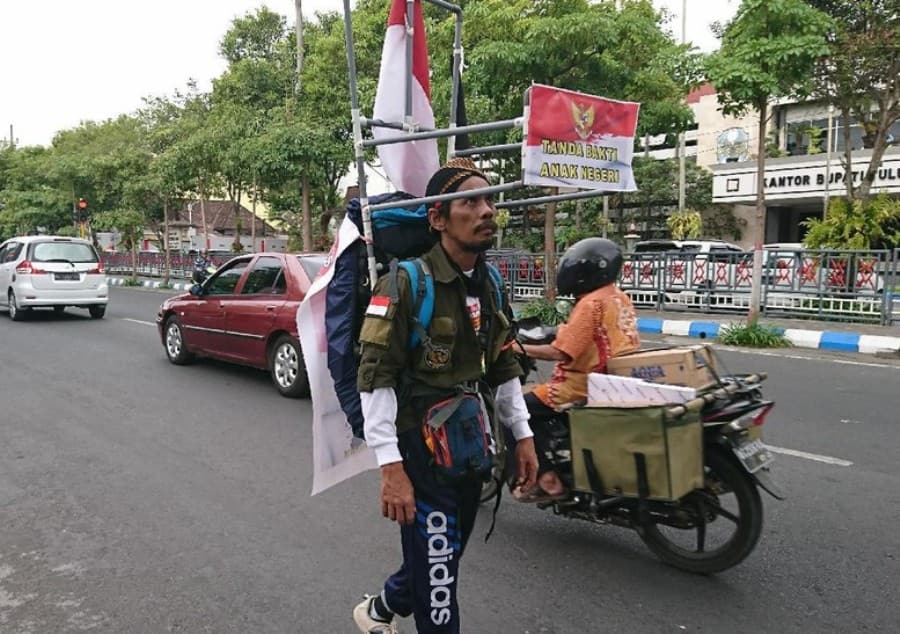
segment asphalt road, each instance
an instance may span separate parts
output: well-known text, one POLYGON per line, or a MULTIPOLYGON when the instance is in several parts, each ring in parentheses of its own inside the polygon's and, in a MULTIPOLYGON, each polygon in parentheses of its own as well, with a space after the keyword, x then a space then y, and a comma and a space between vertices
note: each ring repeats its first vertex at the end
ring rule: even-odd
MULTIPOLYGON (((167 363, 153 321, 163 293, 115 287, 106 320, 96 321, 73 309, 60 317, 47 313, 17 324, 0 314, 0 632, 22 634, 77 632, 345 633, 354 631, 349 612, 363 592, 374 592, 399 560, 398 529, 380 517, 376 474, 361 476, 311 498, 310 403, 279 398, 266 373, 208 362, 178 368, 167 363)), ((733 371, 768 370, 767 394, 778 402, 766 426, 767 441, 778 450, 775 475, 790 495, 785 503, 763 496, 767 515, 759 548, 740 566, 713 577, 697 577, 661 565, 632 532, 558 518, 508 501, 500 510, 495 536, 484 544, 490 513, 482 513, 462 566, 463 632, 469 633, 896 632, 900 623, 896 584, 900 576, 900 423, 897 416, 900 364, 810 352, 773 356, 724 351, 722 356, 733 371)))

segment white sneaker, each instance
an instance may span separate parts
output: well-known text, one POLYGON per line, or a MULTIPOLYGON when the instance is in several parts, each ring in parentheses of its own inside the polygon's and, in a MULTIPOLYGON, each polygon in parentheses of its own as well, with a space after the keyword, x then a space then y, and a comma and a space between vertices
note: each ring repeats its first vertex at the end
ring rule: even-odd
POLYGON ((353 611, 353 618, 360 631, 364 634, 400 634, 394 621, 388 622, 379 621, 374 619, 370 616, 370 606, 375 597, 366 594, 364 600, 356 606, 353 611))

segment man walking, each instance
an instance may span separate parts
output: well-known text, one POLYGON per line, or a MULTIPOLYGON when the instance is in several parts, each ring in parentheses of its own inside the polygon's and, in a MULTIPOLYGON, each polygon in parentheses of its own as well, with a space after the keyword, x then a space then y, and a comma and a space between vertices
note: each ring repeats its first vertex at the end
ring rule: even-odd
MULTIPOLYGON (((386 580, 381 593, 368 598, 354 608, 354 620, 362 633, 396 633, 395 616, 414 616, 418 633, 458 634, 460 626, 457 592, 459 562, 474 525, 482 482, 490 473, 478 459, 479 443, 489 445, 489 424, 485 425, 486 411, 494 409, 516 439, 515 454, 519 485, 527 490, 535 485, 537 459, 519 379, 521 369, 512 352, 508 299, 499 300, 482 253, 492 246, 496 230, 494 204, 489 196, 478 194, 432 205, 428 212, 431 228, 441 236, 438 244, 422 257, 422 266, 433 278, 434 313, 426 333, 414 318, 415 297, 406 271, 380 277, 359 336, 362 347, 358 381, 365 421, 366 442, 374 451, 381 470, 381 514, 401 525, 402 567, 386 580), (474 465, 473 470, 459 474, 460 463, 474 465), (410 346, 410 333, 418 332, 417 344, 410 346), (493 400, 495 408, 484 407, 493 400)), ((453 159, 431 177, 425 196, 465 192, 489 186, 487 180, 470 159, 453 159)))

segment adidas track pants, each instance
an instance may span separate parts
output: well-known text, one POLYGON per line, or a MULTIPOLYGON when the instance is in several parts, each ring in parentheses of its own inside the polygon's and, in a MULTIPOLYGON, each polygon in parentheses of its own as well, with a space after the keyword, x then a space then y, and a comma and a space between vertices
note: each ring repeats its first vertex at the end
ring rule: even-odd
POLYGON ((428 463, 430 456, 418 428, 399 435, 398 439, 405 470, 413 485, 416 502, 416 515, 414 523, 401 527, 403 562, 399 570, 386 581, 383 595, 388 608, 399 616, 414 616, 417 632, 421 634, 459 634, 460 624, 457 591, 459 562, 473 527, 479 504, 481 482, 476 481, 450 486, 438 483, 428 463))

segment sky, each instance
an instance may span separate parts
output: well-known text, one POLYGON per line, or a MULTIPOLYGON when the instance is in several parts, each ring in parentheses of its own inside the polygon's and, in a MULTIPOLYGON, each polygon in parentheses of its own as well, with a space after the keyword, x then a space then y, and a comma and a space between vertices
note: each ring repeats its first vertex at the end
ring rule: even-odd
MULTIPOLYGON (((142 105, 142 97, 171 95, 194 78, 201 90, 209 90, 212 78, 220 75, 227 65, 218 55, 218 44, 234 18, 250 13, 263 4, 287 17, 289 25, 294 25, 294 0, 155 0, 151 2, 134 2, 127 0, 0 0, 0 138, 10 139, 10 125, 17 145, 49 145, 57 131, 76 127, 85 120, 99 121, 133 112, 142 105)), ((714 50, 718 43, 708 28, 712 21, 729 19, 736 10, 740 0, 653 0, 656 6, 668 9, 675 16, 669 28, 680 39, 682 1, 687 5, 687 39, 704 51, 714 50)), ((303 0, 303 11, 309 20, 316 11, 342 10, 343 0, 303 0)))

